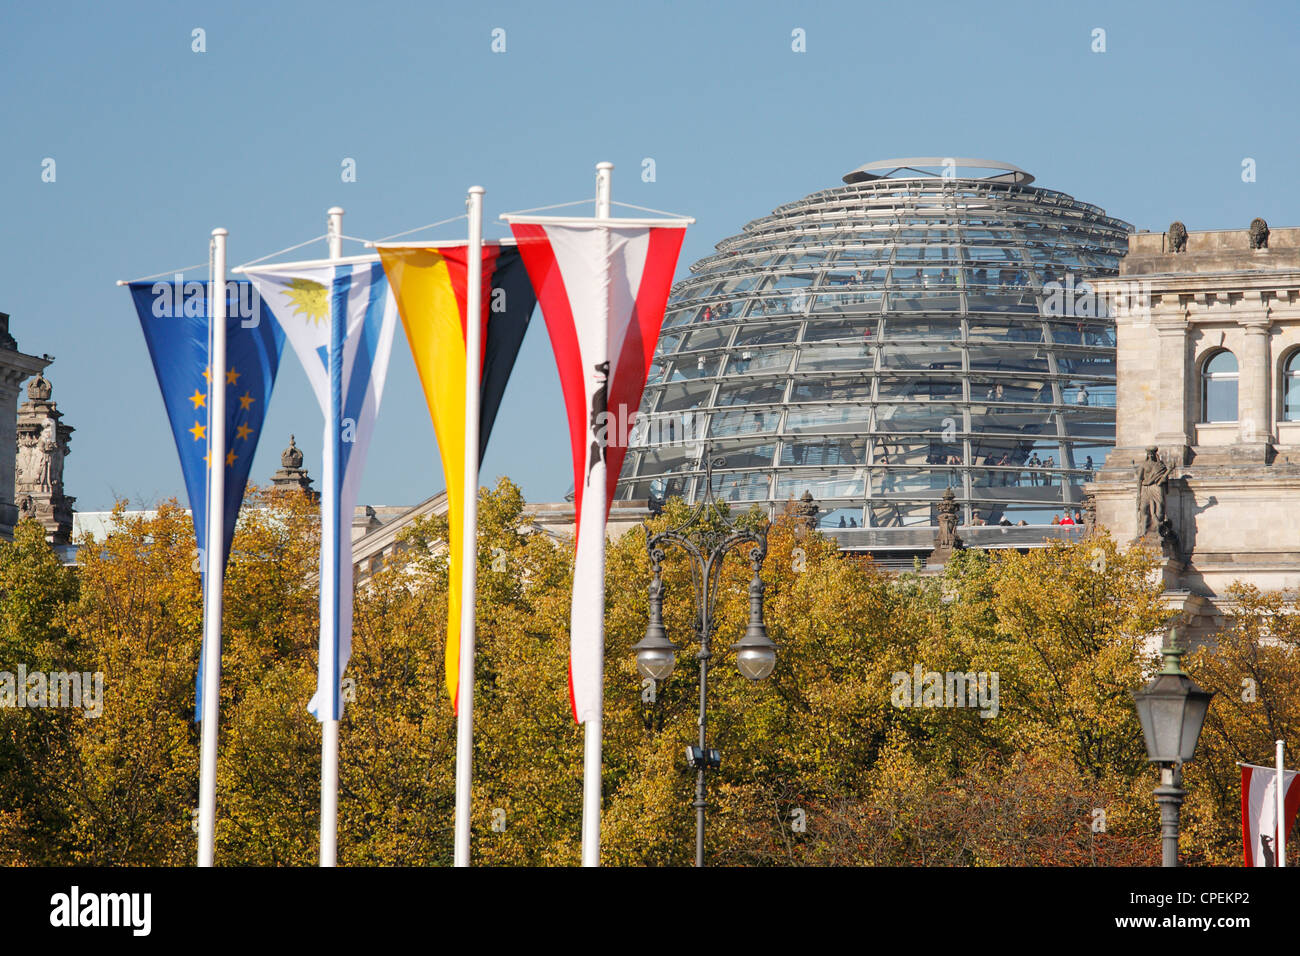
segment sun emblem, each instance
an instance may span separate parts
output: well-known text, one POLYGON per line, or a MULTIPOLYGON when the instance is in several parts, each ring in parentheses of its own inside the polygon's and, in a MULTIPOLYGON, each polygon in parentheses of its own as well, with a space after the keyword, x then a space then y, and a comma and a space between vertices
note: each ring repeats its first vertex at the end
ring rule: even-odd
POLYGON ((329 299, 326 286, 308 279, 296 278, 289 283, 285 293, 293 305, 295 315, 305 315, 308 322, 319 326, 321 321, 329 318, 329 299))

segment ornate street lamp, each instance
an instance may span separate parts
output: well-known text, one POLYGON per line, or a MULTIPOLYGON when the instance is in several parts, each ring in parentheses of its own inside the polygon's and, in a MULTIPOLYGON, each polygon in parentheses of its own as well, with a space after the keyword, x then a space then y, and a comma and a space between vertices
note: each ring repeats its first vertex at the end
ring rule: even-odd
POLYGON ((704 866, 704 840, 706 772, 720 767, 720 754, 706 745, 707 676, 714 630, 714 614, 724 557, 733 549, 746 543, 753 545, 748 554, 753 574, 749 587, 750 615, 746 634, 730 648, 735 651, 739 672, 752 682, 768 678, 775 664, 776 646, 767 635, 763 614, 764 585, 759 575, 767 552, 767 524, 751 529, 730 520, 712 494, 712 467, 723 464, 724 459, 712 460, 705 449, 705 496, 681 525, 655 533, 646 525, 647 548, 653 575, 649 590, 649 620, 645 637, 634 646, 639 673, 656 681, 665 680, 672 672, 678 647, 668 640, 662 621, 663 584, 660 573, 667 546, 678 546, 689 558, 697 613, 694 631, 698 643, 699 685, 698 746, 687 747, 688 759, 696 771, 696 867, 704 866))
POLYGON ((1161 782, 1154 792, 1161 811, 1162 866, 1178 867, 1179 814, 1185 791, 1181 789, 1182 765, 1193 758, 1212 695, 1198 687, 1182 669, 1177 627, 1173 627, 1167 636, 1162 651, 1164 665, 1160 673, 1141 690, 1132 693, 1142 728, 1149 761, 1160 766, 1161 782))
POLYGON ((636 654, 638 670, 644 677, 657 681, 667 680, 675 666, 675 652, 680 648, 668 640, 662 621, 662 595, 663 587, 657 565, 649 590, 649 620, 645 637, 631 648, 636 654))
POLYGON ((739 641, 731 645, 730 649, 736 652, 737 666, 741 674, 748 679, 755 682, 765 679, 771 674, 776 662, 776 646, 768 637, 763 617, 763 601, 764 585, 758 574, 762 559, 754 563, 754 575, 749 586, 750 616, 746 633, 739 641))

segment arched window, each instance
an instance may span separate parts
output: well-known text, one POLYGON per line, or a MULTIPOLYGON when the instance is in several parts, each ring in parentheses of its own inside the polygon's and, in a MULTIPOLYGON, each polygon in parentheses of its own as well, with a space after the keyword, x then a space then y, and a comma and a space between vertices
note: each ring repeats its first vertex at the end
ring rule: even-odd
POLYGON ((1209 423, 1238 421, 1238 366, 1236 358, 1230 351, 1220 350, 1212 355, 1203 365, 1202 376, 1202 421, 1209 423))
POLYGON ((1282 387, 1283 401, 1283 421, 1300 421, 1300 350, 1296 350, 1289 356, 1284 367, 1282 387))

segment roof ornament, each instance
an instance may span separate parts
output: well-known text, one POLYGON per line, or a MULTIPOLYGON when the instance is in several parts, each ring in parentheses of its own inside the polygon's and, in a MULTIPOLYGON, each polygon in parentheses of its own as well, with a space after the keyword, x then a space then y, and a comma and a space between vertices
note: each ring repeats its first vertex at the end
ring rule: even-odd
POLYGON ((52 393, 52 384, 44 377, 42 372, 38 372, 37 376, 28 384, 27 391, 29 400, 39 402, 45 402, 50 400, 52 393))
POLYGON ((1249 248, 1252 250, 1267 249, 1270 231, 1267 222, 1262 218, 1257 217, 1252 220, 1249 229, 1249 248))
POLYGON ((1169 246, 1169 251, 1176 254, 1183 253, 1186 249, 1188 234, 1186 227, 1181 221, 1174 221, 1170 225, 1167 231, 1169 246))
POLYGON ((290 470, 296 470, 301 468, 304 460, 304 456, 301 450, 296 447, 295 436, 291 434, 290 446, 284 450, 281 457, 282 463, 282 468, 290 470))

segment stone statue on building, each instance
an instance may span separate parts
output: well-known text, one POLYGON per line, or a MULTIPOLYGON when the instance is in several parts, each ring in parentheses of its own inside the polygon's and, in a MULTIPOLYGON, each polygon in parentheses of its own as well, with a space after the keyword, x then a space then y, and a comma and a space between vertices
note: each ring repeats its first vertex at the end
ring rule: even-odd
POLYGON ((1146 458, 1137 468, 1138 490, 1138 522, 1137 526, 1139 538, 1148 534, 1159 534, 1161 527, 1166 520, 1165 507, 1167 489, 1166 484, 1170 475, 1168 466, 1158 458, 1158 450, 1156 446, 1146 446, 1146 458))
POLYGON ((1097 507, 1096 497, 1095 493, 1089 493, 1084 496, 1083 518, 1085 534, 1090 535, 1094 533, 1096 529, 1097 507))
POLYGON ((1257 217, 1250 224, 1248 236, 1250 250, 1267 249, 1270 231, 1267 223, 1263 218, 1257 217))
POLYGON ((37 483, 40 468, 39 433, 20 433, 17 437, 17 454, 15 466, 15 479, 17 487, 37 483))
POLYGON ((1169 251, 1176 253, 1181 253, 1185 251, 1188 239, 1188 233, 1184 224, 1180 221, 1174 221, 1169 227, 1167 234, 1169 242, 1169 251))
POLYGON ((73 428, 61 422, 62 415, 52 397, 52 384, 39 372, 27 387, 28 400, 18 407, 16 423, 15 500, 18 504, 20 517, 35 519, 45 527, 48 540, 53 544, 68 544, 71 538, 74 499, 64 493, 64 462, 69 452, 69 443, 73 428))
POLYGON ((794 510, 795 519, 802 527, 812 530, 817 527, 820 510, 813 497, 810 490, 806 490, 796 504, 794 510))
POLYGON ((957 533, 959 522, 959 508, 952 488, 948 487, 944 492, 937 507, 935 545, 929 561, 937 565, 946 564, 954 551, 963 549, 964 545, 957 533))
POLYGON ((62 448, 55 435, 54 422, 47 420, 43 425, 38 444, 38 467, 36 483, 40 490, 46 492, 62 492, 63 454, 62 448))

